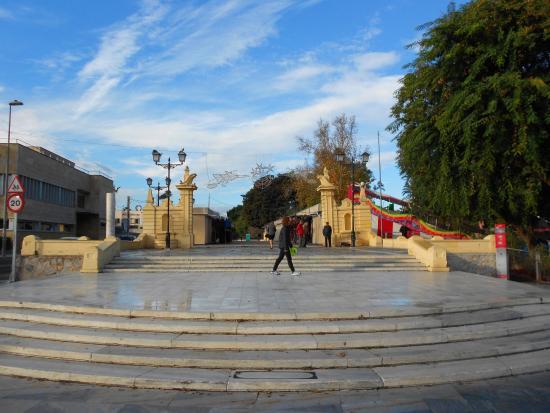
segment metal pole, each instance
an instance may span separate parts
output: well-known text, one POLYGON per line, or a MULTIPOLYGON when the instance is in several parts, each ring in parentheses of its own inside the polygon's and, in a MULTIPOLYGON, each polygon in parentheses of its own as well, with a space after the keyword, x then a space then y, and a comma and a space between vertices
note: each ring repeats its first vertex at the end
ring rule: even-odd
POLYGON ((171 196, 170 189, 170 182, 171 184, 170 178, 171 162, 169 157, 168 160, 168 165, 167 170, 168 168, 167 196, 168 201, 167 216, 167 223, 166 244, 166 250, 170 250, 171 246, 170 231, 170 200, 171 196))
POLYGON ((535 268, 536 278, 536 282, 539 283, 542 281, 541 268, 541 256, 540 252, 537 251, 535 254, 535 268))
POLYGON ((161 190, 160 184, 161 183, 157 182, 157 206, 160 206, 160 188, 161 190))
POLYGON ((377 134, 378 146, 378 152, 379 158, 378 156, 379 170, 379 181, 378 186, 379 186, 380 208, 379 221, 381 238, 382 237, 383 239, 383 235, 382 214, 382 189, 381 168, 381 156, 380 147, 379 130, 377 134))
POLYGON ((12 256, 11 271, 10 275, 9 282, 15 282, 16 278, 16 264, 17 242, 17 229, 18 215, 16 212, 14 215, 13 243, 12 244, 12 256))
POLYGON ((127 231, 127 236, 129 236, 130 230, 130 196, 127 196, 127 231))
POLYGON ((9 172, 10 150, 11 124, 12 105, 9 105, 9 112, 8 135, 8 139, 6 152, 7 152, 4 178, 3 187, 3 194, 4 198, 3 205, 3 222, 2 245, 2 251, 1 253, 3 257, 6 255, 6 241, 7 219, 7 198, 8 178, 9 172))
POLYGON ((355 225, 354 212, 354 208, 355 200, 354 202, 355 196, 354 185, 354 181, 355 163, 353 158, 351 167, 352 171, 352 226, 351 239, 352 247, 355 247, 356 242, 355 225))

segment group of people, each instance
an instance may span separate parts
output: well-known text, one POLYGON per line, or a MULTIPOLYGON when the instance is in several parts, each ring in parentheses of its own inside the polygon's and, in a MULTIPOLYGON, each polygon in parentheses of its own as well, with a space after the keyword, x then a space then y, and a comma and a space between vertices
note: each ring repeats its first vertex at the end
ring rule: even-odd
MULTIPOLYGON (((287 225, 291 242, 305 249, 308 243, 311 243, 311 226, 310 222, 307 218, 287 217, 289 221, 287 225)), ((268 241, 271 249, 273 248, 273 242, 276 232, 276 228, 274 222, 270 222, 265 229, 265 237, 268 241)))

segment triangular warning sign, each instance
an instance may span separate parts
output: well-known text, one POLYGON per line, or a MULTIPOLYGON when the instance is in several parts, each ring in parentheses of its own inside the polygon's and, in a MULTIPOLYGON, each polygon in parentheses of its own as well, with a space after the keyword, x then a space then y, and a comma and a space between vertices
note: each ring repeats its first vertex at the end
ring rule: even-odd
POLYGON ((23 193, 25 192, 20 180, 19 179, 17 175, 13 175, 10 180, 7 192, 10 193, 23 193))

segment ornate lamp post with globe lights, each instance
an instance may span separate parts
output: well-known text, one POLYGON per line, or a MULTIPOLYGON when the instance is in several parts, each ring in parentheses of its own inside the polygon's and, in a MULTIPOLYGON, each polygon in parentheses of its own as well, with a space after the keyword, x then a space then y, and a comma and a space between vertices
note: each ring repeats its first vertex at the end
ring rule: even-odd
POLYGON ((161 205, 160 204, 160 191, 168 187, 165 186, 160 186, 160 184, 161 183, 157 182, 157 186, 153 187, 152 186, 152 178, 148 177, 146 180, 148 187, 152 189, 157 191, 157 206, 161 205))
MULTIPOLYGON (((167 226, 165 246, 166 250, 170 250, 170 207, 171 195, 170 188, 171 180, 170 175, 171 169, 181 166, 185 162, 187 154, 185 152, 183 147, 178 153, 178 157, 179 163, 172 163, 169 156, 167 163, 161 163, 160 161, 162 154, 156 150, 153 150, 152 153, 153 160, 155 164, 164 168, 167 169, 166 186, 167 189, 166 194, 168 202, 167 217, 167 226)), ((148 177, 147 182, 150 187, 149 182, 150 178, 148 177)))
MULTIPOLYGON (((347 166, 351 167, 352 196, 352 219, 351 242, 351 246, 355 247, 356 243, 355 222, 354 209, 355 201, 354 197, 355 189, 355 167, 356 159, 352 158, 347 162, 346 157, 345 151, 341 148, 337 148, 335 152, 336 160, 340 163, 347 166)), ((369 155, 366 151, 361 154, 361 162, 365 164, 369 161, 369 155)))

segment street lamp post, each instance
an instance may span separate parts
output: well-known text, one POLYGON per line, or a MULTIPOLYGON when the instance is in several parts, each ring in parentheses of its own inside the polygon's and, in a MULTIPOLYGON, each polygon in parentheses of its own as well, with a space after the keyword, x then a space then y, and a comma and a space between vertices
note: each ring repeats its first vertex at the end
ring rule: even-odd
MULTIPOLYGON (((172 169, 183 164, 185 161, 187 156, 183 148, 178 152, 178 157, 179 163, 172 163, 169 156, 167 163, 160 163, 160 161, 162 154, 156 150, 153 150, 152 153, 153 160, 155 164, 160 166, 167 170, 168 175, 166 178, 166 186, 167 190, 166 193, 168 201, 167 216, 167 228, 165 246, 166 250, 170 250, 170 200, 171 196, 170 187, 171 181, 170 174, 172 169)), ((149 183, 149 180, 146 181, 149 183)))
POLYGON ((160 191, 168 187, 164 186, 160 186, 159 182, 157 182, 157 186, 153 187, 152 184, 152 177, 151 179, 150 177, 146 179, 147 185, 152 189, 157 191, 157 206, 161 205, 160 204, 160 191))
MULTIPOLYGON (((344 150, 339 147, 336 151, 336 160, 340 163, 347 165, 351 167, 352 196, 352 219, 351 242, 351 246, 355 248, 356 244, 355 219, 354 213, 355 197, 355 165, 356 161, 355 158, 351 158, 350 162, 345 162, 346 156, 344 150)), ((363 163, 367 163, 370 155, 366 152, 361 153, 361 159, 363 163)))
POLYGON ((2 256, 5 256, 6 252, 6 244, 7 236, 6 238, 7 222, 7 200, 8 178, 9 171, 10 153, 11 124, 12 106, 21 106, 23 105, 22 101, 14 100, 9 103, 9 113, 8 134, 6 163, 5 170, 3 186, 3 193, 4 197, 3 208, 3 222, 2 245, 2 256))

